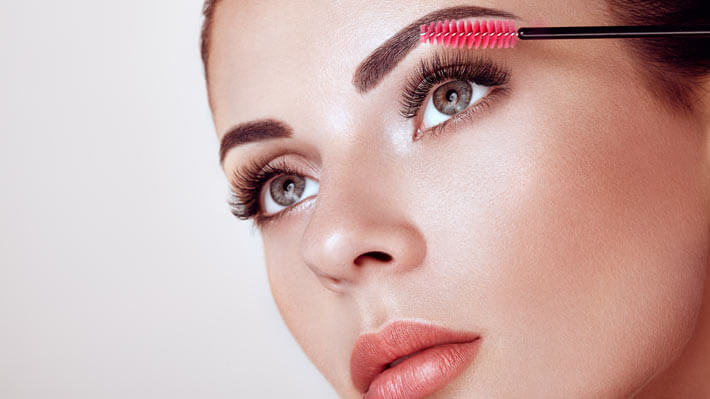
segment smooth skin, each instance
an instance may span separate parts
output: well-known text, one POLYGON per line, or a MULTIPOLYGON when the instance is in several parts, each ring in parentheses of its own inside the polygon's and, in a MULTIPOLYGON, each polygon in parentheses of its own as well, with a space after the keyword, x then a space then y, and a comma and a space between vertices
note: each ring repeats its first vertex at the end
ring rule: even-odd
MULTIPOLYGON (((693 111, 684 113, 670 108, 648 88, 650 84, 620 40, 520 41, 515 49, 484 50, 491 59, 511 68, 510 94, 490 105, 471 122, 413 142, 416 122, 398 115, 400 91, 420 60, 435 51, 431 45, 419 45, 374 89, 361 95, 352 84, 352 75, 364 58, 401 28, 429 12, 463 3, 451 1, 222 1, 216 8, 210 52, 208 89, 218 137, 237 124, 263 118, 279 119, 293 128, 294 136, 243 145, 229 151, 222 165, 228 176, 256 157, 275 155, 320 184, 317 195, 304 199, 278 221, 261 230, 271 291, 286 324, 303 350, 342 398, 360 398, 350 379, 350 357, 355 339, 394 320, 415 319, 482 334, 481 350, 468 370, 430 398, 601 398, 710 397, 710 346, 710 285, 707 276, 710 247, 710 100, 702 96, 693 111)), ((534 25, 610 25, 604 2, 490 0, 464 3, 509 11, 534 25)))

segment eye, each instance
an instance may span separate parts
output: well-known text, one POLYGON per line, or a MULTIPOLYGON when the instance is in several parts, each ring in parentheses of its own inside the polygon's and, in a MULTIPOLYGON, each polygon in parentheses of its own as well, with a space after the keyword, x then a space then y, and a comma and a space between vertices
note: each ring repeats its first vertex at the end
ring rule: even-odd
POLYGON ((488 95, 492 89, 490 86, 485 86, 468 81, 460 80, 455 80, 444 84, 435 89, 427 102, 423 115, 420 130, 427 130, 448 120, 453 116, 465 110, 474 104, 478 103, 488 95))
POLYGON ((290 207, 304 199, 317 194, 319 186, 319 183, 307 177, 298 175, 280 175, 266 184, 262 193, 262 202, 264 205, 263 209, 264 217, 278 213, 284 209, 290 207))
POLYGON ((423 58, 407 79, 400 100, 400 115, 406 119, 413 119, 414 131, 413 140, 417 140, 424 135, 437 136, 462 123, 471 122, 483 116, 486 109, 493 105, 498 98, 510 92, 508 82, 511 75, 510 69, 484 57, 477 57, 465 52, 444 52, 423 58))

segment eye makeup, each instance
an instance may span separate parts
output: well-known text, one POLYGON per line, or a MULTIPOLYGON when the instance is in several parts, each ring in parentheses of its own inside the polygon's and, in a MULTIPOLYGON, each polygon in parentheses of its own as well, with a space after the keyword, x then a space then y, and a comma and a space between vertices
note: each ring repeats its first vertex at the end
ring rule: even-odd
POLYGON ((422 106, 428 98, 431 92, 441 84, 451 81, 465 81, 492 88, 485 97, 453 116, 449 119, 418 134, 430 134, 437 137, 451 125, 471 120, 474 114, 477 115, 497 97, 507 93, 509 89, 505 86, 508 82, 511 74, 507 68, 500 66, 488 58, 460 51, 454 52, 435 52, 432 57, 422 59, 416 69, 407 79, 400 101, 400 115, 407 119, 416 119, 418 127, 421 120, 420 113, 422 106))
POLYGON ((290 166, 284 159, 272 162, 267 158, 260 158, 249 161, 247 165, 241 169, 235 169, 232 174, 231 183, 232 181, 231 195, 228 201, 232 214, 242 220, 253 218, 256 225, 261 228, 265 227, 267 223, 273 222, 287 212, 293 209, 297 203, 273 215, 265 215, 262 210, 261 195, 265 187, 274 177, 283 176, 303 176, 303 174, 290 166))
MULTIPOLYGON (((476 56, 462 52, 440 51, 427 58, 422 59, 417 67, 410 74, 403 87, 399 102, 401 106, 399 113, 403 118, 419 120, 422 106, 438 85, 452 81, 465 81, 492 88, 485 97, 443 122, 426 130, 426 134, 439 135, 451 125, 470 120, 475 115, 479 114, 483 108, 489 106, 491 101, 509 90, 504 86, 509 80, 510 72, 487 58, 476 56)), ((263 228, 275 222, 303 202, 302 200, 276 213, 269 215, 263 213, 261 198, 265 188, 275 178, 282 176, 290 176, 309 177, 290 165, 282 158, 272 163, 269 158, 263 157, 248 162, 246 166, 233 170, 231 182, 233 187, 228 201, 232 214, 241 220, 253 219, 257 227, 263 228)))

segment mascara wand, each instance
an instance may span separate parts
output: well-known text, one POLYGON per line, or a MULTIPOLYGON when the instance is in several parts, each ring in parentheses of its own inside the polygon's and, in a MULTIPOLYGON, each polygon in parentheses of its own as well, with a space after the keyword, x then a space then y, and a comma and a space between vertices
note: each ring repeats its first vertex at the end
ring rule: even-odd
POLYGON ((489 48, 511 48, 515 46, 516 39, 525 40, 572 39, 631 38, 666 37, 710 37, 710 25, 678 26, 664 25, 642 26, 581 26, 559 27, 522 27, 516 30, 513 21, 507 20, 474 21, 466 20, 452 21, 446 20, 420 26, 420 41, 425 43, 438 44, 448 47, 489 48))

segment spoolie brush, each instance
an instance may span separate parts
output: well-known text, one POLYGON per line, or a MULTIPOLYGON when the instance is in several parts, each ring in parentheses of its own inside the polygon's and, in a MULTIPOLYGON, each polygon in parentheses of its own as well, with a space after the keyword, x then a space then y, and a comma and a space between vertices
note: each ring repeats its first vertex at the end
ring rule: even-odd
POLYGON ((692 26, 577 26, 569 27, 522 27, 516 30, 512 20, 477 20, 473 21, 467 20, 450 21, 444 20, 420 26, 420 42, 442 45, 446 47, 459 48, 513 48, 517 40, 572 39, 629 38, 660 37, 710 37, 710 25, 692 26))

